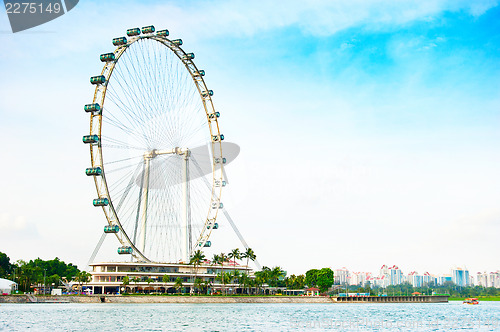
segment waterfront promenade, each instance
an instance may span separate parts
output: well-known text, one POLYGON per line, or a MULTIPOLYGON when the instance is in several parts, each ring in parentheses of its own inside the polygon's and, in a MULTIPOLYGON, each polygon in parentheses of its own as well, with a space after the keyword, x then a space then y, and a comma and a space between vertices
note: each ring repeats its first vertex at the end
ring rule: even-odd
POLYGON ((439 295, 433 296, 387 296, 379 297, 375 296, 363 297, 339 297, 317 296, 229 296, 155 296, 148 295, 144 296, 138 295, 129 296, 117 295, 55 296, 41 296, 14 295, 10 296, 0 296, 0 303, 305 303, 335 303, 339 304, 346 303, 448 303, 448 296, 439 295))

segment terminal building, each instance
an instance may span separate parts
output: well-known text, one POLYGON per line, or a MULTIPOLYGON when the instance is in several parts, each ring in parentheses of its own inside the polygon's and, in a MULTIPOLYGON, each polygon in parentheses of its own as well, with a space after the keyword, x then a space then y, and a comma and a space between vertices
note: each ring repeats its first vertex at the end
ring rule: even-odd
POLYGON ((227 275, 236 276, 245 274, 253 279, 253 272, 249 267, 228 262, 227 265, 211 265, 209 261, 198 266, 178 263, 156 263, 134 262, 117 262, 95 263, 90 264, 91 269, 90 273, 92 277, 91 281, 83 285, 83 289, 94 294, 146 293, 177 293, 182 286, 184 292, 190 292, 194 289, 195 279, 201 279, 201 284, 196 288, 202 288, 211 293, 223 291, 230 293, 240 293, 244 287, 240 278, 230 278, 223 283, 218 276, 223 272, 227 275), (180 287, 178 277, 183 282, 180 287))

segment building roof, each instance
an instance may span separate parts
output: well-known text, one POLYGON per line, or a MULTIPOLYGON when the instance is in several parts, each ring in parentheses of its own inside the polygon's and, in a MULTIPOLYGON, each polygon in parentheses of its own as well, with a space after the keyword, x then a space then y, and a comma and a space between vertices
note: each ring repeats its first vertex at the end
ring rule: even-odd
POLYGON ((15 285, 16 283, 10 280, 5 279, 1 278, 0 279, 0 289, 10 289, 14 283, 15 285))
POLYGON ((314 287, 310 287, 312 288, 309 288, 305 291, 319 291, 319 289, 314 287))

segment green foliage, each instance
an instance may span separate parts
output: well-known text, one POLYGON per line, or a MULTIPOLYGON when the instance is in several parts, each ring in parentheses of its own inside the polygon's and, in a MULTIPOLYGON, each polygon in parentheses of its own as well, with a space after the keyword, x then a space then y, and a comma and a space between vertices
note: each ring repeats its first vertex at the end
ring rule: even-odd
POLYGON ((289 289, 303 289, 305 286, 305 276, 303 275, 295 276, 293 273, 291 276, 286 278, 285 280, 285 284, 288 290, 289 289))
POLYGON ((13 270, 13 266, 10 262, 10 258, 4 253, 0 252, 0 278, 7 278, 11 274, 13 270))
POLYGON ((321 292, 325 292, 333 285, 334 281, 334 275, 333 271, 329 268, 323 268, 317 272, 316 277, 316 284, 320 290, 321 292))
POLYGON ((306 272, 305 282, 308 287, 316 287, 317 285, 317 277, 319 270, 315 269, 311 269, 306 272))
POLYGON ((0 253, 0 274, 5 264, 7 261, 10 265, 10 273, 7 277, 18 283, 20 291, 31 291, 32 285, 35 284, 41 284, 45 282, 46 285, 50 285, 59 286, 60 279, 65 277, 68 281, 74 278, 81 272, 76 266, 71 263, 67 264, 58 258, 46 261, 39 258, 30 261, 18 260, 15 264, 11 264, 10 263, 10 259, 4 254, 0 253))

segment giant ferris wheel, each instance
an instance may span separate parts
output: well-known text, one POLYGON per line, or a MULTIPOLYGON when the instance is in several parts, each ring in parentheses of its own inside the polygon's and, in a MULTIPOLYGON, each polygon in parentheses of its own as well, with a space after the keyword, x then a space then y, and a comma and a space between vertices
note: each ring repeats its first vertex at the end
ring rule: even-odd
POLYGON ((193 53, 186 53, 181 47, 182 39, 170 39, 168 30, 155 31, 153 26, 127 30, 127 37, 113 38, 113 44, 117 48, 111 53, 101 54, 100 59, 104 64, 101 74, 91 77, 90 81, 95 87, 93 102, 83 107, 90 115, 90 134, 83 137, 83 141, 90 146, 91 166, 86 169, 86 174, 94 178, 97 194, 92 205, 102 208, 107 221, 104 232, 115 234, 120 243, 117 250, 120 255, 132 255, 137 261, 154 262, 187 262, 193 250, 211 246, 209 239, 211 232, 218 227, 217 218, 221 203, 221 191, 225 183, 223 179, 223 168, 226 160, 222 154, 222 143, 224 138, 219 129, 219 113, 215 111, 212 100, 213 91, 207 88, 204 78, 205 72, 195 66, 193 53))

